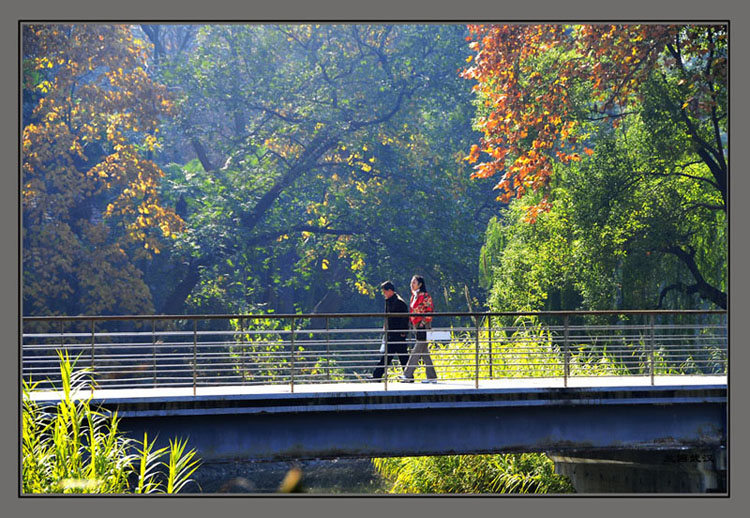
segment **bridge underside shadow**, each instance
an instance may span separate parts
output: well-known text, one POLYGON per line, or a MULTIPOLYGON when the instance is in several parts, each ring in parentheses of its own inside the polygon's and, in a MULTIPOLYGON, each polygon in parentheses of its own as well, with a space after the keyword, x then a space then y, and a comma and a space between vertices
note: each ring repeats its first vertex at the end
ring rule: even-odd
POLYGON ((395 456, 542 451, 571 452, 606 450, 672 450, 723 446, 722 408, 711 404, 669 406, 564 407, 462 408, 436 409, 415 408, 400 410, 327 411, 311 413, 267 413, 129 418, 121 425, 132 433, 149 432, 149 436, 172 437, 189 436, 191 446, 197 448, 201 458, 215 460, 258 459, 271 460, 344 457, 395 456))

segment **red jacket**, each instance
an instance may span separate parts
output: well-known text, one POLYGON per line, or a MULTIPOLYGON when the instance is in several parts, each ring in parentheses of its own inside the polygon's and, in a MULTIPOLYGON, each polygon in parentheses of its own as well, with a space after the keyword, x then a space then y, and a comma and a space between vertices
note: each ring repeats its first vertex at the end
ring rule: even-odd
MULTIPOLYGON (((417 292, 416 294, 412 293, 410 304, 410 313, 427 313, 433 311, 433 302, 431 296, 426 292, 417 292)), ((410 318, 412 323, 416 328, 421 323, 429 324, 432 320, 432 316, 412 316, 410 318)))

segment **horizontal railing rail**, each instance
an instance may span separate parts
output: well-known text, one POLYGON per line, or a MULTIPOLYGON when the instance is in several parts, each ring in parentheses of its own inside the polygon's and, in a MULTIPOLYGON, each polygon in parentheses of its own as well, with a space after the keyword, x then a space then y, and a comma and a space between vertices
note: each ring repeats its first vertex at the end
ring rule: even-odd
MULTIPOLYGON (((25 380, 38 383, 40 389, 59 387, 59 352, 64 352, 76 361, 76 368, 86 367, 97 388, 191 387, 230 385, 289 385, 292 391, 299 384, 373 381, 371 376, 380 358, 385 318, 404 314, 368 313, 311 314, 140 315, 90 316, 23 316, 22 351, 22 375, 25 380)), ((579 376, 649 376, 653 385, 655 376, 726 375, 728 368, 727 312, 722 310, 610 310, 600 311, 494 312, 433 312, 432 336, 429 342, 430 354, 440 380, 469 381, 477 388, 483 380, 541 377, 562 378, 566 387, 569 378, 579 376)), ((382 380, 386 390, 403 369, 398 360, 388 368, 382 380)), ((416 335, 410 329, 408 341, 413 345, 416 335)), ((417 370, 417 379, 425 375, 421 365, 417 370)))

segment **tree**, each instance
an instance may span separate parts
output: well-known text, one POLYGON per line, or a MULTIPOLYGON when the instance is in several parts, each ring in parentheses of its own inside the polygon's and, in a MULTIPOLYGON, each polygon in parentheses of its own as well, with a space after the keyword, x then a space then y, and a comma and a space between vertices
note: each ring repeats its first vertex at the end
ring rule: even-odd
MULTIPOLYGON (((720 307, 726 308, 725 275, 715 275, 726 266, 725 233, 728 165, 726 161, 727 111, 727 51, 725 26, 591 25, 572 26, 522 25, 516 26, 472 26, 473 65, 462 72, 464 77, 477 80, 477 127, 484 133, 480 143, 472 147, 467 161, 476 163, 474 176, 484 178, 503 173, 497 185, 502 202, 536 193, 540 194, 526 203, 526 221, 531 223, 551 208, 554 176, 565 169, 589 173, 617 173, 620 191, 604 193, 596 201, 583 190, 576 191, 592 203, 590 223, 597 224, 595 215, 609 213, 608 203, 639 190, 639 207, 629 204, 619 224, 630 249, 636 241, 643 252, 657 253, 664 263, 676 258, 692 280, 664 284, 654 299, 659 305, 670 291, 694 293, 720 307), (639 208, 651 206, 648 218, 640 218, 639 208), (601 151, 597 165, 613 168, 592 170, 591 165, 601 151), (705 241, 708 234, 719 236, 718 240, 705 241)), ((578 183, 587 179, 579 174, 578 183)))
POLYGON ((445 272, 440 265, 449 262, 439 245, 462 234, 448 232, 449 227, 470 228, 475 250, 479 248, 483 224, 477 213, 484 212, 485 222, 491 209, 478 188, 468 185, 456 163, 457 155, 445 152, 448 143, 465 145, 471 132, 466 106, 444 92, 451 88, 468 101, 468 88, 460 84, 455 72, 461 60, 462 26, 380 26, 295 25, 291 26, 203 26, 188 57, 171 64, 162 61, 161 69, 181 92, 181 126, 203 170, 170 168, 172 185, 165 193, 176 206, 182 198, 191 229, 174 249, 176 263, 185 262, 182 275, 160 307, 164 313, 182 312, 188 299, 205 280, 219 286, 224 300, 245 300, 250 289, 254 298, 291 311, 295 301, 304 309, 341 307, 331 301, 359 294, 370 297, 378 280, 410 265, 414 268, 439 265, 434 278, 459 277, 456 263, 471 264, 465 257, 451 263, 445 272), (423 244, 440 260, 425 260, 417 247, 423 244), (466 192, 468 199, 457 201, 451 192, 466 192), (300 291, 309 286, 310 298, 300 291), (427 204, 426 217, 418 217, 427 204))
POLYGON ((23 100, 22 171, 24 307, 25 314, 142 313, 152 312, 151 297, 138 265, 163 249, 162 238, 170 238, 181 229, 181 219, 160 203, 157 191, 162 172, 155 163, 143 157, 157 145, 158 119, 172 107, 163 87, 151 81, 144 70, 146 51, 143 43, 133 38, 128 27, 90 24, 70 25, 24 25, 23 30, 23 100))

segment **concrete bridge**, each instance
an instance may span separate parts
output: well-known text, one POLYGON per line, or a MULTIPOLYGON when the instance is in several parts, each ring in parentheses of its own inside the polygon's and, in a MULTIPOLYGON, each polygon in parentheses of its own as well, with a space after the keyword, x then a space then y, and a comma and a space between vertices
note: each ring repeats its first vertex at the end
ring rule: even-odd
MULTIPOLYGON (((171 438, 186 438, 205 463, 243 459, 287 459, 527 452, 546 452, 554 461, 558 472, 569 475, 580 492, 726 492, 727 402, 728 350, 726 312, 691 310, 517 313, 436 313, 432 327, 447 337, 430 345, 440 381, 435 385, 397 383, 398 367, 380 382, 367 381, 378 358, 385 314, 25 317, 22 349, 24 378, 45 381, 39 388, 60 386, 54 377, 60 349, 76 357, 78 367, 88 367, 96 383, 92 404, 118 412, 124 429, 136 439, 158 435, 162 446, 171 438)), ((60 395, 52 390, 38 390, 32 397, 52 404, 60 395)))
MULTIPOLYGON (((660 491, 673 492, 726 491, 727 395, 726 376, 656 377, 653 386, 649 378, 629 376, 618 378, 573 378, 565 388, 560 379, 484 380, 478 389, 473 384, 447 381, 432 385, 390 383, 387 392, 380 383, 315 385, 297 386, 293 393, 289 387, 224 387, 200 388, 195 395, 190 388, 124 389, 100 389, 80 396, 93 396, 92 404, 118 411, 124 431, 135 438, 159 436, 162 445, 171 437, 189 438, 189 444, 205 462, 251 459, 283 460, 287 459, 527 452, 547 452, 555 462, 557 471, 569 475, 580 492, 660 491)), ((34 394, 37 401, 53 403, 60 394, 48 392, 34 394)))

